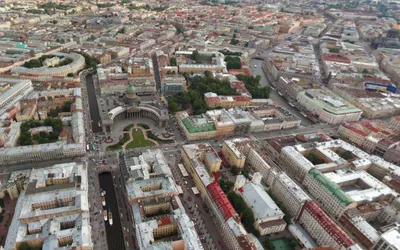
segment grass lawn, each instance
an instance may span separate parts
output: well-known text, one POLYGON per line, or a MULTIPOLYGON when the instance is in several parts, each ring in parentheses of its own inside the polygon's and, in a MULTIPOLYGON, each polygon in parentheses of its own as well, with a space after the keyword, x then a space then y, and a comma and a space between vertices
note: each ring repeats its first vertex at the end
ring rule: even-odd
POLYGON ((135 124, 131 124, 127 126, 122 130, 125 131, 129 131, 134 125, 135 124))
POLYGON ((289 244, 284 240, 286 239, 281 238, 279 239, 271 240, 272 244, 275 246, 275 250, 290 250, 292 249, 289 244))
POLYGON ((128 145, 127 143, 126 149, 129 149, 143 147, 154 146, 156 145, 152 142, 145 139, 142 131, 140 130, 136 131, 134 130, 133 129, 132 134, 133 141, 131 141, 128 145))
POLYGON ((117 144, 111 145, 107 147, 107 151, 118 150, 122 149, 122 145, 128 141, 129 141, 130 138, 128 133, 125 133, 123 137, 117 144))
POLYGON ((161 144, 166 144, 173 143, 174 141, 170 139, 164 140, 160 138, 155 135, 150 131, 147 131, 147 134, 148 138, 152 139, 156 141, 161 144))
POLYGON ((150 129, 149 125, 145 124, 143 124, 140 123, 136 125, 139 126, 145 129, 150 129))

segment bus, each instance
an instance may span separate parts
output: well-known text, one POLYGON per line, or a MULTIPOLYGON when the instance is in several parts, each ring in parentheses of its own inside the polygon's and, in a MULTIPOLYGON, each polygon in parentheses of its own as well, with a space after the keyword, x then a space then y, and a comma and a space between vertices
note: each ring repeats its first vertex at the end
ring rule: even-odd
POLYGON ((89 145, 88 143, 86 147, 87 151, 89 151, 89 145))
POLYGON ((183 165, 184 164, 178 164, 178 168, 179 168, 181 173, 183 177, 185 177, 189 176, 186 170, 183 165))

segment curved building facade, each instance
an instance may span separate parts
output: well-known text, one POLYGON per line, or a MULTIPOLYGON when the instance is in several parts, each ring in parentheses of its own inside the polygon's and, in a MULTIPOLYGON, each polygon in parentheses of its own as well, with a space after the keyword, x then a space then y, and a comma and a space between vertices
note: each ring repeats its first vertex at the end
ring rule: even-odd
POLYGON ((65 58, 68 58, 73 60, 72 62, 66 65, 58 67, 47 67, 45 66, 37 68, 28 68, 20 66, 21 67, 14 67, 11 71, 12 73, 25 74, 29 74, 45 76, 66 76, 70 73, 74 73, 74 74, 83 69, 84 69, 85 65, 85 60, 83 56, 79 54, 75 53, 65 53, 58 52, 52 54, 56 56, 61 56, 65 58))

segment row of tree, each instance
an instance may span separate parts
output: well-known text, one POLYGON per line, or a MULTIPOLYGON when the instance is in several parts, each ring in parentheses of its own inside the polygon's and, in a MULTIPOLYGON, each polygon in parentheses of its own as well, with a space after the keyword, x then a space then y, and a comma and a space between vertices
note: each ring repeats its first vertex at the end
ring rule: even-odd
MULTIPOLYGON (((171 98, 168 99, 169 108, 171 112, 176 112, 180 110, 185 110, 191 108, 194 114, 201 114, 207 111, 206 103, 204 101, 204 94, 208 92, 213 92, 219 95, 236 95, 236 91, 230 87, 229 81, 213 78, 211 72, 206 71, 204 76, 196 76, 190 79, 191 83, 186 92, 178 93, 171 98)), ((185 77, 189 78, 188 76, 185 77)))
POLYGON ((55 108, 50 109, 49 113, 48 114, 49 117, 58 117, 58 114, 61 112, 69 112, 71 111, 71 107, 72 103, 71 101, 66 101, 62 106, 58 106, 55 108))
POLYGON ((43 55, 37 59, 33 59, 27 62, 26 62, 21 66, 28 68, 36 68, 41 67, 43 66, 43 62, 47 59, 52 58, 57 56, 54 55, 43 55))
POLYGON ((240 57, 236 56, 227 56, 225 57, 225 61, 227 64, 227 68, 228 70, 233 69, 241 69, 241 61, 240 57))
POLYGON ((254 225, 255 220, 254 217, 253 213, 250 207, 248 207, 246 203, 241 196, 232 191, 230 192, 229 192, 227 196, 232 205, 235 209, 237 213, 242 215, 241 221, 247 232, 252 233, 257 235, 258 233, 255 228, 254 225))
POLYGON ((19 146, 23 146, 32 145, 34 140, 39 144, 52 143, 57 141, 59 135, 63 129, 62 125, 62 121, 59 119, 48 118, 43 121, 30 120, 25 122, 21 126, 20 131, 20 135, 18 139, 19 146), (51 126, 53 131, 48 133, 45 132, 41 132, 35 135, 31 136, 31 133, 28 131, 32 128, 40 127, 41 126, 51 126))
POLYGON ((244 82, 246 87, 254 99, 255 98, 269 98, 270 93, 272 88, 268 87, 261 87, 260 82, 261 78, 262 77, 258 75, 256 76, 249 76, 241 74, 240 74, 236 76, 239 80, 244 82))

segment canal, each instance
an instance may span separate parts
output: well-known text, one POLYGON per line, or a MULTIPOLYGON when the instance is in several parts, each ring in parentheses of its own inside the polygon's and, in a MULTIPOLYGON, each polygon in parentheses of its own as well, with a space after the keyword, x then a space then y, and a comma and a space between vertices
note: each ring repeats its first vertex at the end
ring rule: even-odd
POLYGON ((86 77, 86 81, 87 97, 89 102, 90 116, 92 121, 91 123, 92 131, 93 133, 97 133, 102 132, 102 129, 100 125, 99 127, 99 122, 101 122, 101 120, 98 106, 96 94, 94 85, 93 80, 93 75, 89 73, 86 77))
POLYGON ((108 248, 110 250, 116 249, 121 250, 125 249, 125 241, 123 237, 123 231, 122 233, 121 223, 116 197, 113 181, 113 178, 110 172, 99 174, 100 186, 102 190, 106 191, 106 205, 104 209, 107 209, 107 213, 111 210, 113 219, 113 224, 111 227, 108 220, 105 223, 106 232, 107 236, 108 248))

